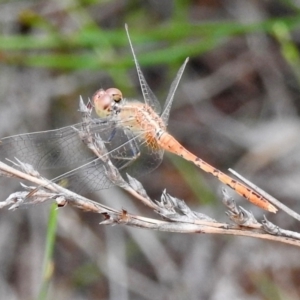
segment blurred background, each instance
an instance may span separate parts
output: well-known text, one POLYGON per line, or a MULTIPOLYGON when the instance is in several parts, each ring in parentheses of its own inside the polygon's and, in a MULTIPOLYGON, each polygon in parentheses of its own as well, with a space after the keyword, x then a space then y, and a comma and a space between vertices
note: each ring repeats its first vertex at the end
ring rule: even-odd
MULTIPOLYGON (((140 88, 123 24, 128 24, 135 50, 148 83, 163 104, 173 78, 186 57, 190 59, 176 95, 169 123, 169 130, 186 148, 221 170, 234 169, 296 211, 300 211, 300 122, 299 118, 300 104, 299 90, 300 86, 300 0, 255 1, 223 0, 173 1, 161 0, 131 1, 62 0, 58 1, 0 1, 0 137, 29 132, 53 129, 81 121, 78 111, 79 95, 88 100, 98 88, 118 87, 126 98, 141 98, 140 88)), ((260 240, 239 237, 177 234, 157 232, 119 226, 99 226, 101 216, 83 212, 68 206, 57 211, 49 203, 15 211, 0 210, 0 299, 249 299, 300 299, 300 267, 299 250, 293 247, 260 240)), ((205 174, 189 163, 170 154, 165 154, 163 163, 149 175, 139 178, 152 198, 159 199, 164 188, 172 195, 185 200, 191 208, 226 223, 225 209, 221 203, 221 184, 212 176, 205 174)), ((150 217, 158 217, 119 189, 112 189, 88 195, 91 199, 118 209, 124 208, 132 213, 150 217)), ((282 212, 275 215, 266 214, 269 219, 285 229, 299 231, 300 225, 282 212)), ((20 188, 17 180, 0 178, 1 201, 20 188)), ((232 193, 238 202, 261 219, 265 213, 232 193)))

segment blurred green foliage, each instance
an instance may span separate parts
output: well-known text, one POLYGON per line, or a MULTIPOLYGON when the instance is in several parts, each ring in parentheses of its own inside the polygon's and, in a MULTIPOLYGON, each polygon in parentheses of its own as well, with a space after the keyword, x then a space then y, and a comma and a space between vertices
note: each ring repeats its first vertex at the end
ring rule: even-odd
MULTIPOLYGON (((75 32, 67 34, 52 26, 43 18, 27 10, 20 18, 22 23, 39 30, 39 34, 33 35, 0 35, 0 63, 65 70, 74 70, 83 69, 96 70, 103 69, 116 70, 125 69, 133 65, 133 62, 124 28, 107 29, 103 30, 91 21, 75 32), (123 49, 120 56, 119 48, 123 49)), ((256 23, 246 24, 229 21, 206 22, 194 24, 175 19, 147 30, 133 26, 128 22, 131 37, 135 47, 147 44, 151 51, 139 54, 139 60, 142 65, 152 65, 165 63, 169 64, 182 62, 185 58, 200 55, 217 47, 231 37, 241 35, 258 32, 274 33, 274 28, 280 23, 288 30, 293 30, 300 22, 299 15, 291 17, 283 17, 256 23)))
POLYGON ((57 204, 53 203, 50 210, 49 215, 47 230, 44 259, 43 267, 42 280, 41 282, 39 294, 37 299, 41 300, 46 299, 47 299, 47 296, 49 285, 52 279, 54 271, 54 267, 53 256, 56 238, 57 218, 58 213, 57 204))

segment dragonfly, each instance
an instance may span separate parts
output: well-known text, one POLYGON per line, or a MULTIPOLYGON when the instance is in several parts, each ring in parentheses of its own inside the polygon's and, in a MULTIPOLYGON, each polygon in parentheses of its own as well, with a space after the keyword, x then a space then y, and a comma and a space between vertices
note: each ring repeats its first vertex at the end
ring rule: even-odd
MULTIPOLYGON (((93 139, 101 138, 104 142, 106 149, 106 155, 124 176, 125 172, 133 176, 150 172, 159 166, 163 158, 164 151, 168 151, 185 159, 204 171, 213 175, 221 182, 232 188, 235 192, 262 209, 275 213, 277 209, 264 197, 250 188, 212 166, 183 147, 167 130, 169 116, 175 93, 185 69, 188 59, 183 63, 171 85, 163 110, 161 110, 159 101, 149 87, 143 74, 134 51, 127 25, 125 25, 126 32, 133 57, 143 96, 144 102, 124 98, 121 91, 116 88, 100 89, 93 95, 92 100, 93 107, 98 117, 90 120, 89 125, 89 133, 93 139)), ((31 133, 21 134, 0 139, 0 160, 7 158, 16 158, 29 164, 38 170, 48 168, 57 169, 64 173, 53 179, 54 183, 64 180, 68 183, 71 190, 80 193, 108 188, 114 184, 107 175, 107 170, 103 158, 98 156, 89 149, 83 141, 81 133, 86 126, 85 121, 58 129, 31 133), (65 167, 73 168, 68 172, 63 172, 65 167)))

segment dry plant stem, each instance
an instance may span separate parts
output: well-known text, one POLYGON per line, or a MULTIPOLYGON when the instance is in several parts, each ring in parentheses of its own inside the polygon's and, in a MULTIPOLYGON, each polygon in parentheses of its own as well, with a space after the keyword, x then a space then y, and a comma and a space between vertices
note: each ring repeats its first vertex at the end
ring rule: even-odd
POLYGON ((283 204, 278 200, 260 188, 258 187, 248 180, 232 169, 229 169, 229 171, 246 184, 260 194, 266 198, 273 204, 291 216, 297 220, 300 221, 300 215, 283 204))
POLYGON ((144 204, 150 208, 153 209, 157 209, 157 205, 154 202, 150 201, 146 198, 141 195, 127 184, 123 189, 127 191, 129 193, 134 197, 137 199, 139 199, 144 204))
MULTIPOLYGON (((33 204, 41 203, 49 200, 50 199, 55 199, 59 197, 64 197, 68 203, 72 205, 85 211, 89 211, 95 213, 106 214, 113 217, 118 216, 122 213, 119 211, 89 199, 70 191, 60 186, 41 177, 39 178, 25 173, 7 165, 1 162, 0 163, 0 172, 2 171, 6 173, 10 177, 14 177, 19 179, 26 180, 38 185, 39 189, 33 188, 34 193, 28 192, 24 192, 25 197, 30 194, 35 197, 41 200, 33 202, 33 204), (46 192, 40 189, 42 186, 53 193, 46 192)), ((213 222, 209 222, 205 220, 191 220, 191 224, 205 225, 209 225, 213 227, 227 227, 228 225, 224 223, 213 222)), ((152 220, 156 224, 160 223, 164 224, 167 222, 138 216, 139 220, 144 221, 151 222, 152 220)), ((11 205, 13 203, 9 203, 5 206, 11 205)), ((155 208, 159 207, 155 204, 155 208)), ((138 193, 135 194, 139 195, 138 193)))
MULTIPOLYGON (((249 228, 237 225, 231 225, 224 223, 210 222, 205 219, 201 225, 202 220, 197 220, 197 222, 191 219, 191 223, 185 222, 176 222, 164 221, 133 215, 125 211, 118 211, 71 192, 53 183, 49 184, 49 181, 42 178, 38 178, 22 172, 0 162, 0 171, 2 171, 20 179, 26 179, 40 186, 43 186, 52 191, 48 194, 54 199, 53 195, 67 199, 68 203, 85 211, 91 211, 95 213, 101 213, 106 219, 100 224, 123 224, 129 226, 155 230, 169 232, 192 233, 220 234, 244 236, 280 242, 300 247, 300 234, 283 230, 275 226, 284 236, 270 234, 262 229, 257 229, 249 228)), ((46 191, 39 191, 39 190, 34 193, 34 197, 38 197, 41 192, 43 201, 49 200, 49 197, 44 197, 46 191)))
POLYGON ((100 139, 96 141, 96 147, 93 142, 92 140, 91 142, 89 138, 84 141, 87 145, 97 156, 103 160, 107 169, 107 175, 112 182, 117 186, 118 186, 125 190, 129 193, 134 197, 139 200, 145 205, 151 208, 152 209, 156 209, 158 208, 156 204, 150 199, 145 196, 142 195, 132 188, 122 177, 119 172, 111 162, 108 157, 107 155, 103 155, 104 147, 105 149, 104 145, 100 145, 100 143, 103 143, 100 139), (98 150, 101 149, 101 151, 98 150))
MULTIPOLYGON (((267 233, 262 230, 254 230, 246 228, 241 227, 233 225, 230 229, 226 223, 226 228, 218 228, 204 225, 200 225, 183 223, 177 223, 159 221, 152 219, 142 220, 140 217, 128 214, 128 213, 124 211, 120 214, 118 219, 113 220, 114 223, 123 224, 130 226, 155 230, 168 232, 187 233, 197 233, 235 235, 240 236, 244 236, 280 242, 300 247, 300 240, 293 238, 279 236, 275 236, 267 233)), ((110 224, 112 223, 106 220, 100 224, 110 224)))
MULTIPOLYGON (((68 202, 77 207, 85 211, 91 211, 97 213, 105 213, 109 212, 114 213, 119 213, 118 211, 86 198, 70 191, 54 183, 49 183, 49 181, 41 177, 39 178, 25 173, 7 165, 0 161, 0 172, 2 171, 11 175, 8 177, 13 177, 29 181, 41 187, 45 187, 52 192, 59 198, 62 194, 68 202)), ((50 199, 50 197, 47 200, 46 197, 41 197, 42 200, 39 202, 43 202, 50 199)), ((37 189, 33 194, 39 196, 37 189)), ((30 194, 30 191, 25 193, 30 194)), ((54 194, 49 194, 51 196, 54 194)))
POLYGON ((83 100, 84 99, 80 98, 79 110, 81 113, 84 126, 81 131, 77 131, 81 139, 86 145, 98 158, 102 160, 106 167, 106 174, 109 179, 117 186, 121 187, 129 193, 134 197, 139 200, 145 205, 153 209, 157 209, 158 207, 147 195, 143 195, 136 190, 131 187, 122 177, 117 169, 112 163, 108 155, 105 145, 100 136, 94 135, 96 136, 91 135, 90 131, 91 117, 92 106, 90 105, 90 101, 85 105, 83 100))

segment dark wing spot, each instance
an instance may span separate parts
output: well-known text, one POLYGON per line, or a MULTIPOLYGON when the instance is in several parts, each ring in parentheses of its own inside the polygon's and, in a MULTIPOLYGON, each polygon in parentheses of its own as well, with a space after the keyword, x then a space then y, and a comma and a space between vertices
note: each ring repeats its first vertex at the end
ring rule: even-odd
POLYGON ((213 175, 216 176, 220 175, 219 174, 219 171, 215 169, 213 171, 213 175))

